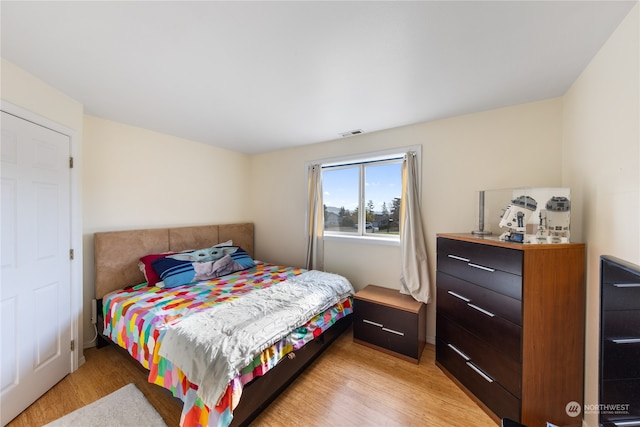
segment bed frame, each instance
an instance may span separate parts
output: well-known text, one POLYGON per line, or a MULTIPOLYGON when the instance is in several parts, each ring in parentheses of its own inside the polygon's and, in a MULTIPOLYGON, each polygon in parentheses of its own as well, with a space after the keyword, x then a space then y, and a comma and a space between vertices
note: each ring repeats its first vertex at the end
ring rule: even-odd
MULTIPOLYGON (((94 233, 95 279, 95 286, 98 311, 99 347, 109 344, 117 345, 103 335, 102 298, 109 293, 122 288, 143 283, 145 279, 138 267, 138 259, 147 254, 203 248, 233 239, 234 245, 242 247, 250 256, 254 256, 254 227, 252 223, 230 224, 102 232, 94 233)), ((255 379, 244 387, 242 397, 238 406, 234 411, 232 426, 246 426, 268 405, 351 324, 351 316, 346 316, 338 321, 321 335, 283 360, 266 374, 255 379)), ((137 365, 143 366, 132 358, 137 365)))

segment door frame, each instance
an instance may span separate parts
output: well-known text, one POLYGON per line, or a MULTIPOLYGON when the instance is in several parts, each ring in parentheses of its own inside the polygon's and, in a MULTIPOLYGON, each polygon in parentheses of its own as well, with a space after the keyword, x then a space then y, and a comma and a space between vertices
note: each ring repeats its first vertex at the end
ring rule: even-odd
POLYGON ((74 258, 71 263, 70 281, 71 338, 75 344, 71 353, 70 372, 74 372, 84 363, 83 344, 80 340, 83 336, 82 326, 83 316, 83 290, 82 229, 81 178, 81 141, 78 132, 47 118, 0 99, 0 110, 43 127, 68 136, 70 141, 70 156, 74 158, 74 166, 70 170, 70 237, 71 247, 74 251, 74 258))

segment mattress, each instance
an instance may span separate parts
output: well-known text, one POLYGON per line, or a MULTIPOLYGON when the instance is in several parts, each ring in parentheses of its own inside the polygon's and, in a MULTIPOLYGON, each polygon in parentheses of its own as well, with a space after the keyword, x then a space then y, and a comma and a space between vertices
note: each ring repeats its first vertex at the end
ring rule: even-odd
POLYGON ((204 312, 214 306, 235 300, 253 291, 268 288, 303 274, 307 270, 258 262, 255 267, 208 281, 167 289, 148 287, 145 283, 109 294, 103 298, 104 335, 128 351, 131 356, 149 370, 149 382, 159 385, 171 391, 173 395, 184 402, 180 426, 228 426, 233 417, 233 410, 239 403, 243 387, 255 378, 263 375, 289 354, 320 335, 338 320, 352 313, 352 301, 350 296, 325 310, 315 314, 301 326, 294 329, 287 335, 257 354, 247 366, 242 369, 231 379, 218 403, 211 409, 198 394, 199 385, 191 382, 180 368, 158 354, 163 340, 168 330, 187 317, 204 312))

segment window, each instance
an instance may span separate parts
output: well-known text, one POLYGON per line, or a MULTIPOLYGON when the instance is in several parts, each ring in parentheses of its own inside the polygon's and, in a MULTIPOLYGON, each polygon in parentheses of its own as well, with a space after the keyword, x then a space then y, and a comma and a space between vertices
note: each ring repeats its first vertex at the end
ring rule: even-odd
POLYGON ((325 236, 357 236, 386 238, 399 241, 400 204, 402 187, 401 169, 403 156, 395 155, 365 160, 324 164, 322 168, 322 177, 324 216, 324 228, 325 236))

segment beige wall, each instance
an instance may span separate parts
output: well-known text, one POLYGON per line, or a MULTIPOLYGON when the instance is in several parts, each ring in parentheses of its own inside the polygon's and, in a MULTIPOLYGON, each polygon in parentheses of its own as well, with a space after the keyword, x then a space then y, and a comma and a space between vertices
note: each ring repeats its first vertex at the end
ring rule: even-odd
MULTIPOLYGON (((262 259, 278 263, 303 266, 305 259, 305 202, 307 192, 305 162, 333 157, 415 145, 422 145, 422 202, 432 286, 435 291, 435 246, 436 232, 469 232, 477 227, 477 190, 518 186, 561 186, 561 98, 538 102, 394 129, 292 149, 252 157, 252 195, 256 236, 256 255, 262 259)), ((346 275, 358 290, 370 283, 392 288, 399 288, 400 264, 399 246, 379 246, 368 244, 327 241, 325 245, 325 269, 346 275)), ((433 342, 435 334, 435 311, 433 303, 428 305, 427 338, 433 342)))
MULTIPOLYGON (((87 115, 84 119, 83 215, 84 219, 84 292, 85 324, 90 325, 90 301, 94 298, 93 235, 96 231, 252 221, 246 189, 250 187, 248 168, 250 157, 239 153, 87 115)), ((91 339, 94 329, 85 332, 85 342, 91 339)))
POLYGON ((3 100, 58 123, 80 134, 82 131, 83 105, 8 61, 1 57, 1 74, 0 95, 3 100))
MULTIPOLYGON (((587 244, 587 286, 585 404, 598 404, 599 301, 599 256, 605 254, 612 255, 640 264, 640 30, 640 6, 636 6, 626 18, 573 85, 563 99, 564 148, 563 159, 563 184, 572 188, 575 202, 574 211, 578 213, 574 229, 587 244)), ((587 426, 597 426, 597 414, 586 412, 585 419, 587 426)))
POLYGON ((249 185, 248 176, 249 156, 239 153, 87 115, 84 121, 84 159, 86 167, 84 171, 85 196, 84 200, 85 230, 89 232, 117 229, 178 225, 219 223, 251 220, 246 190, 249 185))

